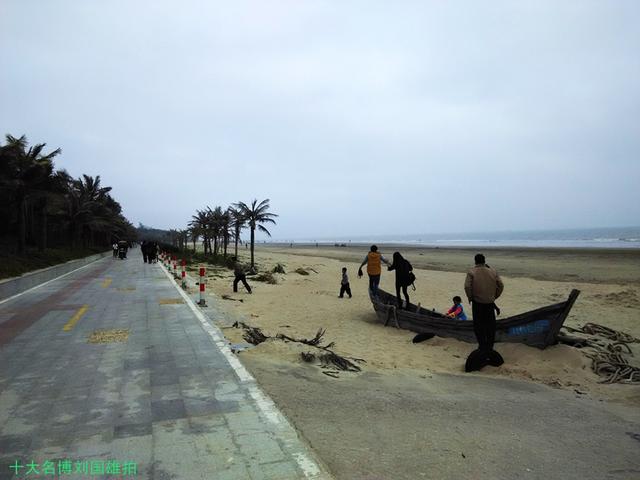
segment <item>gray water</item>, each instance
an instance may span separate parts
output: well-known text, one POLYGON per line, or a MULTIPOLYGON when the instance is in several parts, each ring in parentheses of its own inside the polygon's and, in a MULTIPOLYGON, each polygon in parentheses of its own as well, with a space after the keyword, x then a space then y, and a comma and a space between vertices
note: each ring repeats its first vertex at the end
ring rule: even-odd
POLYGON ((390 243, 423 246, 492 247, 568 248, 622 248, 627 249, 640 248, 640 227, 616 227, 608 228, 519 231, 453 233, 429 233, 405 235, 368 235, 347 237, 325 238, 304 238, 293 240, 282 239, 277 241, 283 243, 320 243, 324 244, 343 243, 390 243))

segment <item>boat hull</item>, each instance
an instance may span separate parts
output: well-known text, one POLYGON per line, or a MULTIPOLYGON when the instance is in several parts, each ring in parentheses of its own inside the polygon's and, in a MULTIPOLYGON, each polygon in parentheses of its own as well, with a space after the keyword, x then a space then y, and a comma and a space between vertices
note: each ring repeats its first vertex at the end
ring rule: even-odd
MULTIPOLYGON (((557 336, 560 329, 580 292, 574 288, 566 301, 543 307, 504 319, 497 320, 495 342, 506 342, 521 343, 543 349, 558 342, 557 336)), ((370 297, 378 318, 385 324, 419 333, 431 333, 441 337, 453 338, 472 343, 477 343, 473 328, 473 320, 463 321, 452 319, 438 312, 411 305, 408 310, 398 310, 396 297, 383 290, 379 290, 378 297, 370 297)))

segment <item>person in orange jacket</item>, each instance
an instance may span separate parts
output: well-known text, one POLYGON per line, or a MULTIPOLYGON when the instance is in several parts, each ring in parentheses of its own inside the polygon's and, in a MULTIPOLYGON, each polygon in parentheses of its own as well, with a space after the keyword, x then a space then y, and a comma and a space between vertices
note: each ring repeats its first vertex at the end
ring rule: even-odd
POLYGON ((363 277, 362 267, 367 264, 367 273, 369 277, 369 289, 372 296, 377 296, 379 283, 380 283, 381 271, 381 262, 384 262, 388 267, 391 263, 383 256, 379 253, 376 245, 372 245, 369 252, 365 257, 358 271, 358 277, 363 277))

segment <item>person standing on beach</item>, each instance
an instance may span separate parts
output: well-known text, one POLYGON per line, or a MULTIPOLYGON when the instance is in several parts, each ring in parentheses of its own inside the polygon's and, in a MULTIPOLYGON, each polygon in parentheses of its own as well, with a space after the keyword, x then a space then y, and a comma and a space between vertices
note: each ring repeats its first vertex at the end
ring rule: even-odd
POLYGON ((379 253, 376 245, 372 245, 369 252, 362 262, 358 271, 358 278, 363 276, 362 268, 366 263, 367 267, 367 273, 369 277, 369 290, 373 296, 377 296, 378 288, 381 275, 381 262, 383 262, 387 265, 390 265, 388 261, 379 253))
POLYGON ((237 257, 233 257, 234 265, 234 276, 235 276, 233 284, 233 290, 236 294, 238 291, 238 283, 242 282, 248 293, 251 294, 252 290, 250 286, 246 280, 246 274, 242 266, 238 260, 237 257))
POLYGON ((467 361, 466 371, 478 370, 488 364, 499 366, 504 362, 500 354, 493 350, 495 339, 496 324, 495 307, 495 300, 500 297, 504 289, 504 284, 496 271, 485 263, 485 257, 481 254, 477 254, 474 259, 476 264, 467 274, 464 287, 468 299, 472 306, 474 332, 480 347, 470 355, 467 361))
POLYGON ((353 298, 352 297, 349 281, 349 278, 347 274, 347 268, 343 266, 342 271, 341 287, 340 289, 339 298, 343 298, 345 293, 349 294, 349 298, 353 298))
POLYGON ((394 252, 392 264, 388 267, 388 271, 392 271, 395 270, 396 274, 395 283, 397 300, 398 302, 398 309, 402 309, 402 301, 400 295, 401 288, 406 300, 406 309, 409 309, 409 297, 407 289, 415 280, 415 277, 412 272, 413 268, 409 261, 403 258, 399 252, 394 252))

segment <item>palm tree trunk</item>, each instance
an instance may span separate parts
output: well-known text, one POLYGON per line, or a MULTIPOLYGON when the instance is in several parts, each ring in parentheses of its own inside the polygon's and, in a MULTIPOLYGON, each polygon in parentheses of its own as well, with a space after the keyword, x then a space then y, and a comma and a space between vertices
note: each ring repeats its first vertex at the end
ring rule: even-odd
POLYGON ((254 262, 254 254, 255 234, 255 227, 251 225, 251 236, 250 240, 251 244, 251 269, 253 270, 255 269, 254 262))
POLYGON ((40 211, 40 230, 41 228, 39 239, 39 251, 44 251, 47 246, 47 204, 46 199, 43 199, 40 211))
POLYGON ((236 232, 235 239, 235 256, 237 260, 238 252, 238 246, 240 231, 239 227, 236 226, 236 229, 235 234, 236 232))
POLYGON ((24 197, 20 196, 18 200, 18 241, 17 245, 18 253, 23 255, 25 252, 26 236, 26 201, 24 197))

